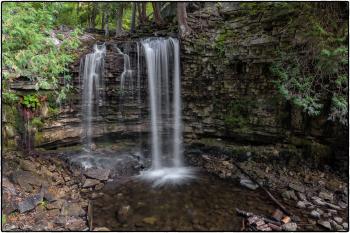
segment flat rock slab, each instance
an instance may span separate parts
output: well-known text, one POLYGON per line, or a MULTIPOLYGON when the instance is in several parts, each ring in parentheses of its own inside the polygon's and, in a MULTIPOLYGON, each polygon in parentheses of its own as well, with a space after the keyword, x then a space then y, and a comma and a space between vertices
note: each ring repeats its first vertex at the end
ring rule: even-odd
POLYGON ((35 208, 37 204, 39 204, 42 200, 43 202, 43 195, 41 194, 38 194, 28 197, 22 201, 18 203, 18 210, 22 213, 29 211, 35 208))
POLYGON ((61 214, 63 216, 72 216, 74 217, 85 216, 86 213, 85 212, 78 203, 64 203, 63 207, 62 205, 61 214))
POLYGON ((95 179, 86 179, 83 185, 83 188, 94 187, 96 185, 100 184, 100 181, 95 179))
POLYGON ((97 169, 89 168, 91 169, 87 169, 84 173, 86 176, 91 178, 103 181, 108 180, 109 174, 110 174, 110 170, 108 169, 97 169))

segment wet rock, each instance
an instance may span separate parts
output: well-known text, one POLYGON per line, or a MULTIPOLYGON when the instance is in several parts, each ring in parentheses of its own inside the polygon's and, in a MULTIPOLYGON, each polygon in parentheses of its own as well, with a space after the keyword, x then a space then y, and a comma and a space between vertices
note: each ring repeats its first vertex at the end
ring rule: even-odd
POLYGON ((313 211, 312 210, 310 214, 313 218, 318 219, 319 219, 321 215, 318 211, 314 210, 313 211))
POLYGON ((96 199, 103 196, 105 194, 101 193, 95 193, 95 192, 91 194, 91 199, 96 199))
POLYGON ((292 223, 287 223, 282 225, 282 230, 285 231, 296 231, 297 229, 297 225, 298 224, 294 223, 290 222, 292 223))
POLYGON ((13 184, 13 183, 10 182, 9 179, 5 178, 7 177, 2 177, 2 181, 1 184, 4 192, 7 192, 13 195, 15 195, 17 193, 15 188, 13 184))
POLYGON ((151 217, 149 217, 143 218, 142 222, 147 223, 145 224, 153 225, 157 222, 157 218, 153 216, 151 217))
POLYGON ((84 216, 85 214, 85 212, 78 203, 66 203, 68 202, 64 203, 61 209, 61 215, 66 216, 75 216, 73 217, 84 216))
POLYGON ((240 184, 245 187, 252 190, 256 190, 259 186, 252 181, 246 177, 245 176, 241 176, 240 179, 240 184))
POLYGON ((303 201, 307 201, 307 199, 304 193, 298 192, 297 191, 297 195, 299 199, 303 201))
POLYGON ((95 190, 101 190, 104 186, 104 184, 102 183, 100 183, 95 186, 95 190))
POLYGON ((46 208, 49 210, 54 209, 61 209, 62 206, 64 202, 65 201, 61 199, 59 200, 58 200, 52 203, 47 204, 46 208))
POLYGON ((341 208, 340 207, 336 205, 331 203, 325 202, 325 205, 330 208, 337 210, 341 210, 341 208))
POLYGON ((65 227, 69 230, 72 231, 81 231, 86 228, 86 224, 84 220, 76 218, 70 218, 66 223, 65 227))
POLYGON ((323 191, 322 190, 319 194, 319 197, 324 200, 333 202, 333 198, 334 198, 332 193, 327 192, 323 191))
POLYGON ((83 185, 83 188, 86 188, 93 187, 98 184, 100 184, 100 181, 95 179, 86 179, 83 185))
POLYGON ((280 231, 283 229, 279 226, 271 223, 268 223, 268 226, 272 229, 270 230, 276 231, 280 231))
POLYGON ((342 209, 346 209, 348 205, 344 202, 340 201, 339 200, 338 204, 342 209))
POLYGON ((319 224, 317 225, 319 225, 327 229, 328 230, 332 230, 332 228, 330 222, 321 220, 320 220, 316 222, 319 224))
POLYGON ((343 227, 336 222, 337 221, 332 220, 328 221, 330 222, 332 229, 338 231, 343 230, 343 227))
POLYGON ((49 183, 48 180, 47 180, 40 176, 31 172, 18 170, 13 173, 13 180, 18 184, 24 189, 28 188, 28 185, 38 186, 39 187, 43 185, 44 186, 48 186, 49 183))
POLYGON ((282 197, 286 199, 292 199, 297 201, 298 199, 296 196, 294 191, 292 190, 287 190, 282 193, 282 197))
POLYGON ((343 221, 343 219, 339 217, 334 217, 334 220, 339 224, 341 224, 343 221))
POLYGON ((289 188, 290 188, 296 191, 303 193, 305 192, 305 188, 302 184, 294 183, 289 183, 289 188))
POLYGON ((26 198, 22 201, 18 203, 18 210, 22 213, 29 211, 35 208, 37 204, 39 204, 43 199, 43 198, 42 194, 35 194, 37 195, 30 196, 26 198))
POLYGON ((9 214, 17 209, 17 204, 15 200, 7 192, 3 192, 2 199, 2 210, 4 214, 9 214))
POLYGON ((94 231, 111 231, 109 228, 105 227, 97 227, 92 230, 94 231))
POLYGON ((36 167, 36 163, 30 162, 32 161, 24 160, 20 160, 20 166, 24 171, 28 171, 36 173, 37 171, 36 167))
POLYGON ((344 223, 343 222, 342 227, 347 230, 348 228, 348 223, 344 223))
POLYGON ((325 206, 323 205, 327 204, 318 197, 315 196, 311 198, 313 203, 316 205, 321 206, 325 206))
POLYGON ((85 171, 84 174, 85 175, 88 177, 99 180, 104 181, 108 180, 109 174, 110 174, 110 170, 108 169, 96 169, 90 168, 85 171))
POLYGON ((295 215, 292 216, 292 221, 298 223, 302 220, 301 219, 299 216, 295 215))
POLYGON ((306 208, 306 204, 302 201, 298 201, 297 203, 297 207, 300 208, 306 208))
POLYGON ((50 217, 56 217, 60 215, 60 213, 59 209, 50 209, 52 210, 48 210, 47 213, 50 217))
POLYGON ((130 206, 128 205, 124 206, 123 206, 118 210, 117 214, 117 218, 120 223, 124 223, 126 222, 129 215, 130 210, 130 206))

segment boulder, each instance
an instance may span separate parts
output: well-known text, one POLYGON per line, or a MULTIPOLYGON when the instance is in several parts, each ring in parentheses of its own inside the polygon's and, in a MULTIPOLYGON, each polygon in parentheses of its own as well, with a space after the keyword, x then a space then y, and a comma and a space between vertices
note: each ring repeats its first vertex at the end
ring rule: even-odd
POLYGON ((109 174, 110 174, 110 170, 108 169, 99 169, 89 168, 84 172, 84 176, 85 175, 88 177, 99 180, 104 181, 108 180, 109 174))
POLYGON ((85 212, 78 203, 69 203, 65 202, 62 207, 61 210, 61 215, 64 216, 71 216, 75 217, 84 216, 85 214, 85 212))
POLYGON ((282 225, 282 230, 285 231, 290 231, 288 232, 292 231, 296 231, 297 229, 297 224, 292 222, 288 223, 282 225))
POLYGON ((95 179, 86 179, 83 185, 83 188, 95 187, 93 186, 100 184, 100 181, 95 179))
POLYGON ((35 208, 37 204, 39 204, 43 199, 43 198, 42 194, 35 194, 37 195, 30 196, 26 198, 22 201, 18 203, 18 210, 22 213, 29 211, 35 208))

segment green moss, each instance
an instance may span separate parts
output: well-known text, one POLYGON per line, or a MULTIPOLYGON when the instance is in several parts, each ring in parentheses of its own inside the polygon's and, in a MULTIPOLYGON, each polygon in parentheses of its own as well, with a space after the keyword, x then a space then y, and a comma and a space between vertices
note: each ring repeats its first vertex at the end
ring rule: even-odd
POLYGON ((58 115, 60 110, 58 109, 60 108, 54 107, 50 107, 49 105, 48 110, 48 117, 53 117, 58 115))
POLYGON ((227 107, 227 113, 224 117, 224 122, 228 128, 233 129, 233 128, 237 130, 237 129, 246 130, 248 129, 249 121, 248 116, 249 118, 250 110, 256 107, 256 102, 250 99, 240 99, 242 100, 237 100, 230 103, 227 107))
POLYGON ((37 145, 35 146, 42 144, 43 140, 44 142, 43 133, 41 132, 36 132, 34 138, 34 145, 37 145))
POLYGON ((41 119, 40 117, 35 117, 31 120, 31 124, 32 126, 37 128, 38 129, 42 128, 44 124, 41 119))

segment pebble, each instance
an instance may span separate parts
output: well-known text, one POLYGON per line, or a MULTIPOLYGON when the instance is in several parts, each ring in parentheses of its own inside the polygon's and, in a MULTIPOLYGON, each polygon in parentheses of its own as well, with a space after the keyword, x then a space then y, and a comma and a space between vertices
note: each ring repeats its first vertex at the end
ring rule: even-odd
POLYGON ((338 206, 331 203, 325 202, 325 205, 330 208, 337 210, 338 210, 342 209, 338 206))
POLYGON ((326 203, 322 201, 319 197, 318 197, 315 196, 311 198, 313 203, 316 205, 323 206, 326 204, 326 203))
POLYGON ((334 220, 330 220, 330 223, 333 229, 338 231, 343 230, 343 227, 335 222, 334 220))
POLYGON ((342 225, 344 229, 348 229, 348 223, 343 223, 342 225))
POLYGON ((287 231, 296 231, 297 229, 297 224, 295 223, 290 222, 292 223, 287 223, 283 225, 282 226, 282 230, 287 231))
POLYGON ((317 219, 321 218, 320 217, 320 213, 315 210, 313 210, 310 214, 311 216, 317 219))
POLYGON ((298 201, 297 203, 297 207, 300 208, 306 208, 306 206, 304 202, 302 201, 298 201))
POLYGON ((341 224, 343 221, 343 219, 339 217, 334 217, 334 219, 337 223, 341 224))
POLYGON ((303 193, 305 192, 305 187, 303 185, 294 183, 290 183, 289 185, 289 189, 290 188, 296 191, 303 193))
POLYGON ((303 201, 307 201, 307 199, 304 193, 298 192, 297 193, 298 198, 302 200, 303 201))
POLYGON ((282 194, 282 197, 288 199, 292 199, 297 201, 298 199, 296 196, 294 191, 292 190, 286 190, 288 191, 284 191, 282 194))
POLYGON ((325 200, 330 201, 332 202, 334 198, 333 199, 333 194, 328 192, 322 191, 319 193, 319 197, 325 200))
POLYGON ((317 223, 325 228, 329 230, 333 230, 332 229, 330 222, 326 221, 319 220, 317 223))

